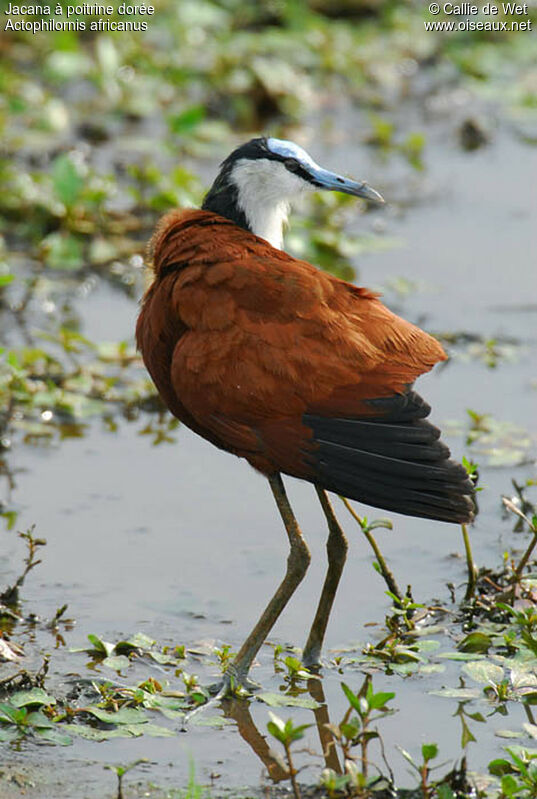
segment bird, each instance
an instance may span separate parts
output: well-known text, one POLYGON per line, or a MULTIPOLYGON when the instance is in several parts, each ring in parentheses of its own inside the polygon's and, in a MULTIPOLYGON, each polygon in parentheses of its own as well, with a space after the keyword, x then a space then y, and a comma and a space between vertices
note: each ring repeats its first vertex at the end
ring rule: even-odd
POLYGON ((465 468, 452 460, 438 429, 426 419, 432 409, 413 388, 414 380, 447 357, 438 340, 391 312, 373 291, 344 281, 283 250, 283 232, 292 200, 304 193, 321 190, 342 192, 381 205, 385 200, 366 181, 356 181, 324 169, 297 143, 272 137, 257 137, 237 147, 224 161, 200 209, 172 209, 158 222, 149 245, 152 281, 141 302, 136 331, 137 344, 146 367, 165 405, 183 424, 219 448, 242 458, 267 478, 290 541, 286 575, 225 674, 226 688, 253 687, 247 675, 256 655, 309 567, 310 553, 287 496, 281 474, 313 483, 328 525, 328 567, 317 610, 301 657, 305 666, 318 671, 326 628, 349 545, 337 520, 327 492, 401 514, 452 523, 469 523, 475 514, 474 489, 465 468))

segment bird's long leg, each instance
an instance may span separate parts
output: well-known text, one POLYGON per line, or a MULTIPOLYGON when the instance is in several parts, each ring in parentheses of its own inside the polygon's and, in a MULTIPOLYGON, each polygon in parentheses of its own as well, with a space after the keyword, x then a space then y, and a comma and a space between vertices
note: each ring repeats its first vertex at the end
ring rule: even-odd
POLYGON ((239 685, 244 684, 250 667, 256 655, 287 603, 305 575, 311 559, 310 553, 289 503, 281 476, 278 473, 268 478, 273 494, 286 529, 290 545, 290 552, 288 557, 285 577, 267 606, 256 625, 242 646, 226 675, 228 681, 239 685))
POLYGON ((316 614, 304 649, 302 658, 304 665, 310 668, 320 667, 320 656, 328 621, 347 555, 348 543, 343 531, 338 522, 326 492, 317 486, 315 487, 328 524, 329 534, 327 542, 328 567, 316 614))

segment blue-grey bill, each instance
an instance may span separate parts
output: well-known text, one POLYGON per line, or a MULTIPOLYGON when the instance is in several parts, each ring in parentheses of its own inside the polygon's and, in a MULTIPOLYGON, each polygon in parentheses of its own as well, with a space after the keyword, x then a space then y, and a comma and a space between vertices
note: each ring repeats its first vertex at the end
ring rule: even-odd
POLYGON ((315 180, 320 187, 324 189, 338 191, 363 198, 371 202, 382 204, 385 202, 381 194, 375 190, 365 182, 357 182, 320 168, 311 172, 315 180))

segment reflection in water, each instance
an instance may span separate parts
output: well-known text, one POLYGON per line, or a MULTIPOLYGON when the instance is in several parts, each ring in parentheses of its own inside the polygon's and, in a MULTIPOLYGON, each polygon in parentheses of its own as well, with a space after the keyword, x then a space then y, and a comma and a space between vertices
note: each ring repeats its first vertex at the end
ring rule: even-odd
POLYGON ((272 751, 267 740, 255 726, 250 711, 250 704, 247 698, 235 698, 225 699, 222 706, 226 718, 230 718, 236 722, 239 733, 243 739, 250 747, 266 768, 270 778, 276 783, 288 779, 291 775, 272 751))
MULTIPOLYGON (((390 799, 395 796, 416 797, 436 794, 442 785, 450 789, 449 796, 470 796, 476 792, 468 779, 465 757, 446 774, 433 780, 429 762, 437 756, 439 750, 435 744, 422 747, 423 763, 415 762, 408 753, 403 753, 417 774, 419 785, 416 790, 402 791, 396 789, 393 772, 386 758, 381 733, 370 725, 390 715, 395 711, 385 706, 394 697, 394 693, 374 693, 371 674, 366 674, 360 689, 355 694, 342 683, 349 705, 340 723, 331 723, 321 678, 313 677, 307 681, 307 690, 316 703, 313 713, 322 751, 323 767, 320 784, 331 795, 344 791, 351 796, 361 796, 373 791, 376 799, 390 799), (373 739, 378 742, 383 765, 382 771, 369 757, 368 746, 373 739), (359 749, 359 754, 350 753, 353 748, 359 749)), ((234 720, 242 738, 261 761, 273 783, 290 779, 298 773, 289 758, 287 766, 273 750, 266 738, 256 726, 252 718, 249 700, 245 698, 228 698, 222 702, 225 717, 234 720)), ((463 749, 470 740, 475 740, 464 720, 464 701, 457 712, 463 723, 463 749)))
POLYGON ((318 702, 318 706, 314 711, 315 719, 326 767, 331 769, 337 774, 341 774, 342 770, 339 759, 336 746, 336 742, 330 728, 330 721, 328 707, 325 700, 324 691, 321 680, 314 678, 309 680, 307 684, 308 690, 312 698, 318 702))
MULTIPOLYGON (((232 698, 224 701, 223 706, 225 717, 235 721, 240 735, 262 762, 266 769, 271 780, 276 783, 290 778, 289 772, 280 759, 273 751, 266 738, 255 725, 250 712, 250 703, 248 699, 240 698, 232 698)), ((336 747, 336 740, 332 731, 328 709, 321 680, 317 678, 311 678, 307 684, 308 691, 317 704, 313 711, 325 766, 339 775, 343 773, 336 747)))
MULTIPOLYGON (((369 729, 370 713, 373 709, 373 705, 368 703, 365 696, 372 696, 371 676, 367 674, 358 692, 352 696, 353 702, 348 708, 340 724, 332 724, 330 718, 321 678, 313 677, 307 681, 308 692, 316 704, 312 711, 314 716, 325 768, 337 775, 343 775, 345 771, 338 754, 338 742, 341 749, 345 764, 354 759, 349 750, 356 745, 360 746, 360 763, 363 777, 367 779, 369 761, 367 751, 368 742, 374 738, 380 739, 378 733, 369 729), (350 717, 360 701, 364 702, 360 721, 350 722, 350 717), (351 728, 355 731, 354 737, 348 733, 351 728)), ((225 717, 235 721, 240 735, 262 762, 272 780, 278 782, 290 778, 289 770, 273 751, 266 738, 255 725, 250 712, 250 703, 248 699, 232 697, 224 700, 222 705, 225 717)), ((381 716, 393 712, 382 707, 381 716)), ((392 699, 393 694, 382 695, 392 699)), ((391 770, 386 762, 390 775, 391 770)))

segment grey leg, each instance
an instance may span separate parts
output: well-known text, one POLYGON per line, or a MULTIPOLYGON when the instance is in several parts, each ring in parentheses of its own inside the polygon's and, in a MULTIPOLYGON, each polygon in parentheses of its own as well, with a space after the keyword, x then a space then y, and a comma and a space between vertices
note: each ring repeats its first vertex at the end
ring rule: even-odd
POLYGON ((286 529, 290 545, 290 549, 285 577, 267 606, 256 625, 245 641, 231 666, 226 674, 228 685, 232 682, 244 685, 251 665, 260 648, 286 605, 305 575, 311 559, 310 553, 291 508, 280 473, 268 478, 276 502, 286 529))
POLYGON ((346 559, 348 547, 348 542, 335 516, 333 509, 325 491, 316 486, 317 493, 328 524, 329 532, 327 543, 328 567, 316 614, 303 653, 302 659, 305 666, 311 668, 318 668, 320 664, 320 656, 329 617, 346 559))

